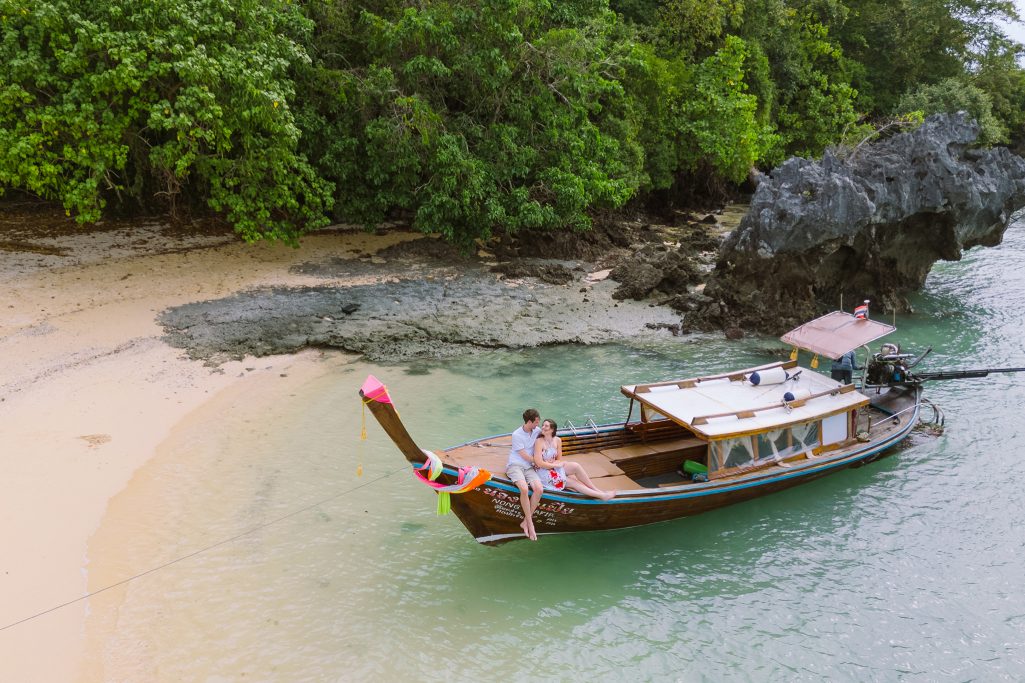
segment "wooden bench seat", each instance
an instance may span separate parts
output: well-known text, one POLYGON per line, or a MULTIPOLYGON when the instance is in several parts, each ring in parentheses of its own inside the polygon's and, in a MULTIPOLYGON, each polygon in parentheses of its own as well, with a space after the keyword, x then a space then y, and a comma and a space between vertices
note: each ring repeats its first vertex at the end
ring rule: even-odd
MULTIPOLYGON (((666 421, 643 425, 633 424, 622 430, 598 433, 569 435, 563 434, 564 459, 581 463, 590 478, 603 490, 630 489, 645 488, 633 480, 676 472, 687 458, 704 463, 707 452, 707 443, 691 435, 677 424, 666 421)), ((447 461, 459 467, 476 466, 486 469, 495 476, 504 478, 512 436, 506 435, 454 448, 439 454, 447 461)))
POLYGON ((637 443, 613 448, 602 449, 598 451, 612 462, 617 462, 653 455, 660 452, 648 444, 637 443))
POLYGON ((593 479, 593 482, 597 488, 606 491, 631 490, 637 490, 645 488, 629 477, 624 475, 608 476, 593 479))
POLYGON ((673 472, 680 468, 684 460, 689 459, 704 461, 707 450, 707 443, 698 438, 679 438, 656 442, 651 442, 602 451, 602 453, 623 470, 626 475, 635 478, 639 478, 673 472))

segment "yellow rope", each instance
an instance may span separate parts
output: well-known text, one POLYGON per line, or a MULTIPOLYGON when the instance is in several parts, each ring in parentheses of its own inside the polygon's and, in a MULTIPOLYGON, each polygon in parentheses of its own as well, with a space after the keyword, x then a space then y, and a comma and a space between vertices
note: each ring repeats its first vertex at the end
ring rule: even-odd
POLYGON ((366 420, 365 414, 366 412, 366 405, 370 399, 363 399, 362 402, 361 429, 359 453, 359 460, 356 472, 357 477, 361 477, 363 474, 363 462, 364 447, 363 442, 367 441, 366 420))
POLYGON ((360 438, 362 442, 367 440, 366 423, 365 414, 367 402, 365 398, 362 402, 361 434, 360 438))
MULTIPOLYGON (((366 420, 366 407, 368 403, 374 399, 364 397, 361 402, 362 403, 360 445, 360 461, 357 467, 356 473, 358 477, 361 477, 363 473, 363 454, 364 448, 362 442, 367 441, 366 420)), ((387 394, 387 387, 382 384, 383 391, 387 394)), ((396 410, 396 415, 398 415, 398 411, 396 410)))

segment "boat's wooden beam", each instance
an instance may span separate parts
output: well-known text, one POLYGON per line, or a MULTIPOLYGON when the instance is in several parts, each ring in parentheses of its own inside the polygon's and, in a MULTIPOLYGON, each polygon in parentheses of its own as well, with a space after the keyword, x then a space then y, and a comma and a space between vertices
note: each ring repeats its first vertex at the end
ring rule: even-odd
POLYGON ((392 403, 383 403, 373 399, 368 399, 360 390, 359 395, 384 430, 410 463, 417 464, 423 463, 427 459, 422 450, 410 436, 392 403))
MULTIPOLYGON (((739 419, 751 418, 756 416, 757 413, 782 407, 782 402, 779 402, 757 408, 732 411, 695 417, 692 421, 692 425, 702 425, 707 424, 709 420, 715 418, 735 416, 739 419)), ((805 405, 808 401, 828 395, 836 395, 848 393, 855 389, 853 384, 849 384, 839 387, 826 390, 789 402, 789 406, 798 407, 805 405)))
POLYGON ((790 369, 797 366, 797 360, 787 360, 744 370, 681 380, 647 384, 635 386, 632 392, 621 387, 622 393, 630 398, 637 394, 650 392, 652 388, 656 388, 674 386, 681 389, 693 388, 702 382, 724 379, 732 381, 741 381, 752 372, 768 370, 778 367, 785 369, 790 369))

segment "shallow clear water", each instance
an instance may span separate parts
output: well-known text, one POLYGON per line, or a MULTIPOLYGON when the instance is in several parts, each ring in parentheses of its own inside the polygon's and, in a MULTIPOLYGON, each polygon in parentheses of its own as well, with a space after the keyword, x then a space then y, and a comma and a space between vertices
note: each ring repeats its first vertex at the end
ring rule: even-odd
MULTIPOLYGON (((386 382, 411 433, 427 449, 514 429, 521 409, 532 404, 561 421, 614 421, 626 415, 619 385, 763 363, 781 348, 771 337, 732 342, 710 337, 650 342, 642 347, 559 347, 386 368, 334 359, 319 378, 304 383, 270 382, 216 400, 217 415, 199 416, 179 429, 111 510, 90 550, 90 590, 262 525, 266 527, 93 598, 88 633, 111 680, 291 680, 527 678, 613 680, 1022 680, 1025 676, 1024 481, 1020 445, 1025 439, 1025 375, 933 383, 927 395, 945 410, 948 428, 942 437, 917 435, 894 456, 796 489, 693 518, 639 529, 513 543, 497 548, 479 547, 454 517, 436 517, 433 494, 413 480, 400 455, 368 415, 369 440, 361 443, 358 388, 368 371, 386 382)), ((999 248, 974 250, 958 263, 937 264, 913 314, 895 319, 904 349, 936 348, 923 367, 1024 366, 1025 224, 1017 223, 999 248)))

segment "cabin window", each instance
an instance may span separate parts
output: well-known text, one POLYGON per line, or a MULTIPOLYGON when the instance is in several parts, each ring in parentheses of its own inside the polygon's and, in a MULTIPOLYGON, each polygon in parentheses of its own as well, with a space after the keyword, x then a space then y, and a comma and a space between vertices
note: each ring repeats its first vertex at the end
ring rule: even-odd
POLYGON ((754 459, 754 450, 751 436, 732 439, 728 439, 712 442, 713 454, 711 471, 741 467, 753 463, 754 459))
POLYGON ((819 422, 812 422, 792 426, 791 431, 793 438, 793 453, 799 453, 811 449, 819 445, 819 422))
POLYGON ((823 419, 823 445, 827 445, 841 442, 848 438, 848 433, 849 413, 840 413, 823 419))
POLYGON ((785 457, 792 453, 792 447, 793 443, 790 429, 781 429, 761 434, 756 437, 757 457, 759 460, 768 459, 773 459, 777 457, 785 457))
POLYGON ((819 445, 819 429, 820 423, 816 421, 797 425, 756 435, 715 441, 711 443, 710 473, 749 466, 761 461, 783 458, 809 450, 819 445))

